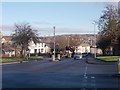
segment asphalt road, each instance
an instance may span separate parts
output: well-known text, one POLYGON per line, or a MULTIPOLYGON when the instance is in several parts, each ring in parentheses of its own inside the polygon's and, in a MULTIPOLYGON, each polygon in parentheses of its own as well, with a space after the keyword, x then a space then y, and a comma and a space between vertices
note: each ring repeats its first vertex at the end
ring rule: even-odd
MULTIPOLYGON (((85 88, 92 88, 95 90, 96 90, 99 88, 108 88, 109 90, 116 89, 120 89, 120 78, 116 77, 113 77, 112 75, 117 73, 117 64, 115 63, 96 64, 90 64, 86 63, 85 58, 81 59, 83 60, 66 59, 62 59, 61 61, 56 62, 52 62, 48 60, 45 60, 28 62, 13 64, 7 64, 2 66, 2 87, 5 88, 83 88, 83 90, 85 90, 85 88)), ((89 56, 88 60, 93 58, 91 58, 89 56)))

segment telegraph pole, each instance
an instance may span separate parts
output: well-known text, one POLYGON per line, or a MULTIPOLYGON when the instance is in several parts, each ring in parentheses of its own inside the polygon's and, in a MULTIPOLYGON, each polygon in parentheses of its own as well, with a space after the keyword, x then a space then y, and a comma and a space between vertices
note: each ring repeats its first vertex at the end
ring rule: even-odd
POLYGON ((54 31, 54 60, 55 58, 55 26, 53 27, 54 31))
POLYGON ((94 58, 96 58, 96 39, 95 28, 96 24, 95 26, 96 22, 94 20, 92 24, 94 24, 94 36, 95 40, 94 43, 95 41, 94 50, 94 58))

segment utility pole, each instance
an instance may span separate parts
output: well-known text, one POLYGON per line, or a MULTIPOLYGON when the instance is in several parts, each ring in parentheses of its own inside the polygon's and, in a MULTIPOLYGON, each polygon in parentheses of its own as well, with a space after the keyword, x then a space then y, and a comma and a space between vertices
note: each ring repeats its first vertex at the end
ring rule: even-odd
POLYGON ((54 31, 54 60, 55 58, 55 26, 53 27, 54 31))
POLYGON ((92 24, 94 24, 94 36, 95 40, 94 43, 95 41, 94 50, 94 58, 96 58, 96 37, 95 30, 96 22, 94 20, 92 24))

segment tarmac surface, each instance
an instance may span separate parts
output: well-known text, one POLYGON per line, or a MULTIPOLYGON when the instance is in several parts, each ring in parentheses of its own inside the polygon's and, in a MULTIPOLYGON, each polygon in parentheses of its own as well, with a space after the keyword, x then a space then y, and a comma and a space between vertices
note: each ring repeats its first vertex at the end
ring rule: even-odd
POLYGON ((94 58, 88 57, 89 58, 84 58, 80 60, 75 60, 71 58, 65 58, 60 60, 62 61, 52 62, 51 61, 46 59, 44 60, 27 62, 21 63, 7 64, 3 64, 2 67, 2 88, 80 88, 84 90, 87 90, 88 88, 94 90, 99 90, 97 89, 104 90, 102 89, 115 90, 119 90, 120 88, 120 78, 118 77, 113 77, 114 74, 117 74, 117 64, 116 62, 112 62, 112 63, 96 61, 94 58))

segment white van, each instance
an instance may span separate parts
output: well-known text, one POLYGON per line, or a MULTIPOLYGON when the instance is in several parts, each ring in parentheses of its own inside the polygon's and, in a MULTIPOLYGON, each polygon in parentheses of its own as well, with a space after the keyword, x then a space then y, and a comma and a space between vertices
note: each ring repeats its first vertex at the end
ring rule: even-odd
POLYGON ((74 59, 82 59, 82 54, 77 52, 77 53, 74 54, 74 59))

